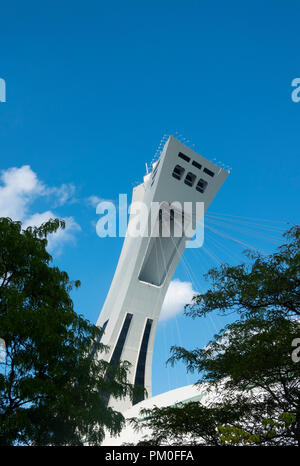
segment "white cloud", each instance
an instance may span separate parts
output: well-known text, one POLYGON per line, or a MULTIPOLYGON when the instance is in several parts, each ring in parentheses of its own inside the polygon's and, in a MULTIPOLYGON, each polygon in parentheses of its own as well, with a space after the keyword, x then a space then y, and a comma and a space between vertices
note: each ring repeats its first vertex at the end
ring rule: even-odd
POLYGON ((163 304, 162 309, 160 316, 160 320, 166 320, 174 317, 179 314, 183 311, 185 305, 191 303, 193 296, 198 293, 193 290, 192 283, 180 281, 179 279, 174 279, 170 284, 163 304))
MULTIPOLYGON (((49 187, 40 181, 35 173, 28 164, 19 168, 13 167, 2 171, 0 175, 0 183, 2 182, 2 186, 0 185, 0 217, 9 217, 15 220, 22 221, 23 227, 32 226, 39 226, 51 218, 61 217, 59 215, 49 210, 41 213, 30 213, 30 208, 33 201, 40 197, 49 197, 54 207, 62 205, 71 200, 75 191, 75 187, 71 184, 63 184, 58 187, 49 187)), ((48 249, 60 253, 64 244, 68 242, 75 242, 74 232, 82 230, 73 217, 65 217, 66 226, 64 230, 60 229, 54 234, 49 235, 48 240, 48 249)))
MULTIPOLYGON (((113 199, 102 198, 96 195, 92 195, 87 198, 85 198, 85 202, 90 206, 96 208, 99 203, 101 202, 105 203, 108 202, 114 204, 116 207, 117 205, 116 201, 112 200, 113 199)), ((119 206, 120 209, 123 206, 119 206)), ((126 208, 127 210, 127 206, 126 204, 126 208)))
POLYGON ((45 194, 54 196, 56 199, 55 205, 60 206, 64 205, 66 202, 70 201, 74 201, 74 196, 76 188, 73 184, 69 183, 70 184, 63 184, 59 187, 54 187, 48 188, 45 190, 45 194))
MULTIPOLYGON (((60 254, 62 250, 62 246, 67 242, 75 243, 75 238, 74 233, 81 230, 81 227, 76 222, 73 217, 67 217, 62 219, 65 221, 65 229, 60 229, 55 233, 48 236, 48 251, 54 251, 58 254, 60 254)), ((39 226, 49 220, 57 217, 52 211, 45 211, 47 212, 33 214, 33 215, 29 217, 23 225, 23 228, 27 228, 29 226, 39 226)))
POLYGON ((29 165, 25 165, 20 168, 15 167, 2 171, 0 176, 3 186, 0 186, 0 216, 4 217, 8 216, 16 220, 23 220, 28 210, 30 202, 36 197, 43 194, 44 186, 38 179, 35 173, 31 169, 29 165))
POLYGON ((102 199, 99 197, 95 195, 93 195, 91 196, 86 199, 88 204, 93 207, 96 207, 98 204, 102 199))
POLYGON ((61 206, 72 199, 75 192, 75 187, 71 183, 62 185, 58 187, 49 187, 40 181, 35 173, 28 164, 19 168, 13 167, 2 171, 0 175, 0 180, 3 184, 0 187, 0 216, 8 216, 16 220, 23 220, 27 213, 31 204, 37 197, 44 196, 52 197, 52 201, 55 206, 61 206))

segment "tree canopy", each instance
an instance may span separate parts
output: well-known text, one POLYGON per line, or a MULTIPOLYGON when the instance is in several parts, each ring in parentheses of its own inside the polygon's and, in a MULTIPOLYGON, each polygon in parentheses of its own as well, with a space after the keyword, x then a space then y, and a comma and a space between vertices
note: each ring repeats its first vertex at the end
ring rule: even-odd
POLYGON ((131 394, 131 387, 127 382, 127 364, 124 362, 113 368, 98 356, 107 349, 100 341, 102 333, 100 329, 75 312, 69 292, 80 285, 79 281, 70 281, 67 273, 51 265, 52 258, 46 249, 48 235, 56 232, 58 228, 64 228, 64 222, 57 219, 49 221, 39 227, 30 227, 22 231, 21 222, 15 222, 8 218, 0 218, 0 337, 6 344, 6 357, 0 364, 0 445, 65 445, 100 444, 103 439, 105 429, 112 434, 118 433, 122 428, 124 420, 122 415, 107 406, 107 399, 110 395, 121 398, 131 394))
POLYGON ((186 307, 186 314, 192 318, 205 316, 210 312, 217 310, 222 313, 237 312, 243 317, 262 316, 273 319, 277 316, 282 317, 300 317, 300 297, 299 274, 300 252, 300 230, 299 226, 294 226, 283 235, 287 242, 280 246, 276 252, 268 256, 262 254, 256 251, 246 251, 246 256, 252 260, 251 264, 243 263, 237 266, 231 266, 223 263, 219 268, 211 269, 206 276, 212 283, 211 288, 205 293, 195 296, 192 305, 186 307))

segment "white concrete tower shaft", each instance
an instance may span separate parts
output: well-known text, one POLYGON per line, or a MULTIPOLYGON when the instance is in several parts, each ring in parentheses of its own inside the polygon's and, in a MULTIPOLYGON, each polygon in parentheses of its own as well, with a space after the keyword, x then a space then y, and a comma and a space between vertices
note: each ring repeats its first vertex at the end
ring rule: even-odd
MULTIPOLYGON (((151 387, 152 356, 157 323, 167 290, 173 275, 187 244, 186 235, 175 236, 172 225, 181 222, 181 217, 176 210, 169 207, 175 201, 183 206, 183 202, 204 202, 204 213, 229 174, 171 136, 166 143, 158 161, 153 164, 153 171, 145 176, 143 182, 133 189, 132 202, 141 201, 148 207, 150 227, 148 236, 133 237, 129 235, 125 237, 123 247, 111 286, 97 323, 104 331, 101 342, 110 346, 110 352, 103 357, 110 362, 126 360, 132 363, 128 379, 132 384, 144 387, 150 398, 152 394, 151 387), (171 224, 171 234, 163 237, 161 230, 166 218, 171 224), (161 204, 161 210, 153 210, 153 203, 161 204)), ((123 411, 132 405, 130 399, 121 401, 109 401, 116 409, 123 411)), ((129 224, 135 215, 130 214, 129 224)), ((143 396, 133 402, 141 402, 143 396)))

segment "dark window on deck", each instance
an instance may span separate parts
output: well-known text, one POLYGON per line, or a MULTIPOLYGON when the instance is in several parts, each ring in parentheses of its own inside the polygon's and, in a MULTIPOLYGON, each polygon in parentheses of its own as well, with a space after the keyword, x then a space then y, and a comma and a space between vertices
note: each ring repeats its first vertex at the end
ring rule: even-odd
POLYGON ((189 157, 186 155, 180 152, 179 151, 178 157, 179 157, 187 162, 190 162, 190 157, 189 157))
POLYGON ((179 180, 181 179, 185 171, 185 169, 179 165, 176 165, 173 171, 172 176, 175 178, 179 180))

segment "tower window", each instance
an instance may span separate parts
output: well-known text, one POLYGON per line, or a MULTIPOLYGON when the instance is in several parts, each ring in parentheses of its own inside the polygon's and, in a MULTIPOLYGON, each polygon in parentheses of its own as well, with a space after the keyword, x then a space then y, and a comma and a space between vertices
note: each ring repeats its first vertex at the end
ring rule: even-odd
POLYGON ((185 171, 185 169, 179 165, 176 165, 173 171, 172 176, 175 178, 179 180, 181 179, 185 171))
POLYGON ((204 170, 204 174, 205 173, 212 177, 214 176, 214 172, 206 168, 204 168, 203 172, 204 170))
POLYGON ((192 165, 201 170, 202 166, 202 165, 195 161, 192 161, 192 165))
POLYGON ((201 179, 200 179, 197 184, 196 186, 196 190, 202 193, 204 193, 205 189, 206 189, 208 184, 205 180, 201 179))
POLYGON ((193 173, 189 172, 188 172, 184 181, 184 183, 188 185, 189 186, 193 186, 196 179, 196 177, 193 173))
POLYGON ((190 162, 190 157, 189 157, 186 155, 180 152, 179 151, 178 157, 179 157, 187 162, 190 162))
MULTIPOLYGON (((139 353, 134 385, 137 387, 145 388, 145 375, 146 361, 148 345, 151 329, 153 321, 152 319, 147 319, 147 320, 139 353)), ((135 395, 133 402, 133 406, 144 399, 144 395, 142 392, 138 395, 135 395)))
POLYGON ((127 335, 133 315, 134 314, 127 313, 123 326, 116 345, 110 361, 110 363, 117 363, 120 361, 123 349, 127 335))

